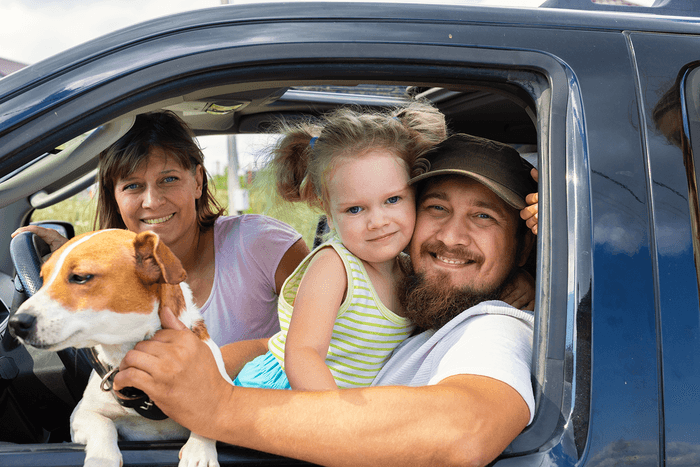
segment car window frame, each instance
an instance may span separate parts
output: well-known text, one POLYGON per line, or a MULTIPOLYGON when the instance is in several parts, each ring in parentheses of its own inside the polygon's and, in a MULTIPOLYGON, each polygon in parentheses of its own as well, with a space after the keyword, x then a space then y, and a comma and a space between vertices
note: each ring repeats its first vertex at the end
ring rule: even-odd
MULTIPOLYGON (((319 59, 300 59, 294 64, 292 77, 273 81, 278 86, 290 81, 309 83, 355 80, 364 81, 386 81, 386 71, 390 70, 393 82, 442 84, 458 88, 460 83, 473 81, 509 83, 522 89, 536 104, 540 177, 540 224, 538 242, 537 304, 533 368, 537 410, 533 423, 505 451, 504 456, 515 456, 536 450, 565 431, 574 405, 571 378, 575 376, 572 360, 576 350, 574 327, 578 305, 586 288, 578 286, 591 284, 590 261, 572 265, 590 243, 590 206, 578 204, 576 200, 587 195, 585 184, 572 184, 574 178, 587 179, 585 142, 577 130, 583 123, 575 74, 555 57, 540 52, 488 48, 378 44, 375 48, 361 44, 349 46, 349 54, 364 55, 359 49, 372 49, 372 55, 381 56, 382 49, 391 48, 391 55, 418 55, 408 66, 397 60, 382 63, 355 58, 351 71, 337 60, 325 62, 319 59), (537 86, 524 78, 529 72, 540 76, 541 84, 537 86), (555 272, 565 272, 563 277, 555 277, 555 272)), ((66 122, 55 126, 48 145, 64 141, 119 116, 142 112, 171 97, 218 84, 235 82, 261 85, 258 76, 278 76, 291 65, 258 64, 211 71, 208 60, 222 62, 221 56, 214 58, 209 54, 221 54, 216 51, 159 64, 105 84, 60 106, 66 122), (178 75, 157 86, 142 85, 157 77, 162 80, 170 74, 166 69, 178 69, 178 75), (125 93, 114 89, 127 86, 128 98, 115 101, 113 95, 125 93), (70 115, 80 115, 85 117, 70 121, 70 115)), ((293 49, 298 57, 300 45, 255 45, 256 53, 266 56, 285 56, 293 49)), ((33 124, 40 125, 51 116, 37 117, 33 124)), ((36 150, 40 143, 36 142, 24 151, 36 150)), ((311 49, 319 44, 302 44, 311 49)), ((575 406, 584 413, 588 408, 575 406)))

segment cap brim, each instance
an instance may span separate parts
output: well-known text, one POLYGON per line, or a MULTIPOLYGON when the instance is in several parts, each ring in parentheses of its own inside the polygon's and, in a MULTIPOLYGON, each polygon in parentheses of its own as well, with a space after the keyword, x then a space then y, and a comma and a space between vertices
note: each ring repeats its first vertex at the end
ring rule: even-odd
POLYGON ((481 183, 489 188, 509 205, 517 210, 521 210, 527 205, 524 199, 512 190, 493 180, 476 173, 460 169, 441 169, 430 171, 417 176, 409 180, 409 186, 431 177, 442 175, 460 175, 469 177, 481 183))

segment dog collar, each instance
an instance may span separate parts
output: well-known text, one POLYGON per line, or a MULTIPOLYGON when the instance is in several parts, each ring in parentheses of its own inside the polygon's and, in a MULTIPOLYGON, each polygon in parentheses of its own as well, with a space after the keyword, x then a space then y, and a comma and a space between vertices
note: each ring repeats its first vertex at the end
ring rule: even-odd
POLYGON ((100 361, 94 348, 89 348, 87 352, 91 365, 96 372, 102 379, 100 385, 101 390, 105 392, 111 392, 115 400, 122 406, 133 409, 140 415, 151 420, 163 420, 169 418, 160 409, 149 397, 146 393, 139 389, 132 387, 127 387, 117 392, 113 387, 114 378, 119 371, 119 367, 111 367, 104 364, 100 361))

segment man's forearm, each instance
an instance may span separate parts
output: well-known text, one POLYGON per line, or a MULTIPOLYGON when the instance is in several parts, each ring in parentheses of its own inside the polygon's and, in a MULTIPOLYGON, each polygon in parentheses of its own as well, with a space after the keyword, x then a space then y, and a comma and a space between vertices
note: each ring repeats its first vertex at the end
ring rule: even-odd
POLYGON ((438 385, 418 388, 384 387, 317 392, 281 391, 235 388, 224 407, 219 406, 215 420, 203 427, 199 434, 233 444, 325 465, 483 465, 495 458, 526 425, 529 417, 527 406, 515 391, 503 383, 483 377, 456 376, 438 385))
POLYGON ((233 444, 326 465, 337 466, 364 464, 387 465, 485 465, 499 454, 526 425, 529 418, 528 406, 519 393, 505 383, 487 377, 464 375, 452 376, 433 386, 419 387, 377 387, 314 392, 244 388, 232 386, 221 376, 209 347, 189 331, 165 329, 157 332, 151 340, 142 342, 126 355, 114 380, 115 389, 131 386, 143 389, 165 413, 182 425, 200 435, 233 444))

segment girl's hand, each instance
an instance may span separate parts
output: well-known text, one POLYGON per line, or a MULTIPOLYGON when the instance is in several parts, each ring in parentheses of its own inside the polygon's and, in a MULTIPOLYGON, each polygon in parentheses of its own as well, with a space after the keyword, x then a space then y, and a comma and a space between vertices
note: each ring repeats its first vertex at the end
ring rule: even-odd
POLYGON ((506 288, 503 293, 501 300, 518 309, 534 311, 535 301, 535 281, 533 277, 524 270, 520 269, 511 282, 506 288))
POLYGON ((13 238, 20 233, 25 232, 25 231, 34 233, 47 243, 50 248, 51 252, 55 251, 68 241, 68 239, 59 234, 56 230, 42 227, 35 225, 30 225, 19 228, 10 235, 13 238))
MULTIPOLYGON (((520 211, 521 218, 525 220, 527 225, 536 236, 538 232, 538 193, 532 193, 527 196, 525 200, 528 205, 520 211)), ((531 174, 534 180, 538 182, 538 170, 533 168, 531 174)))

